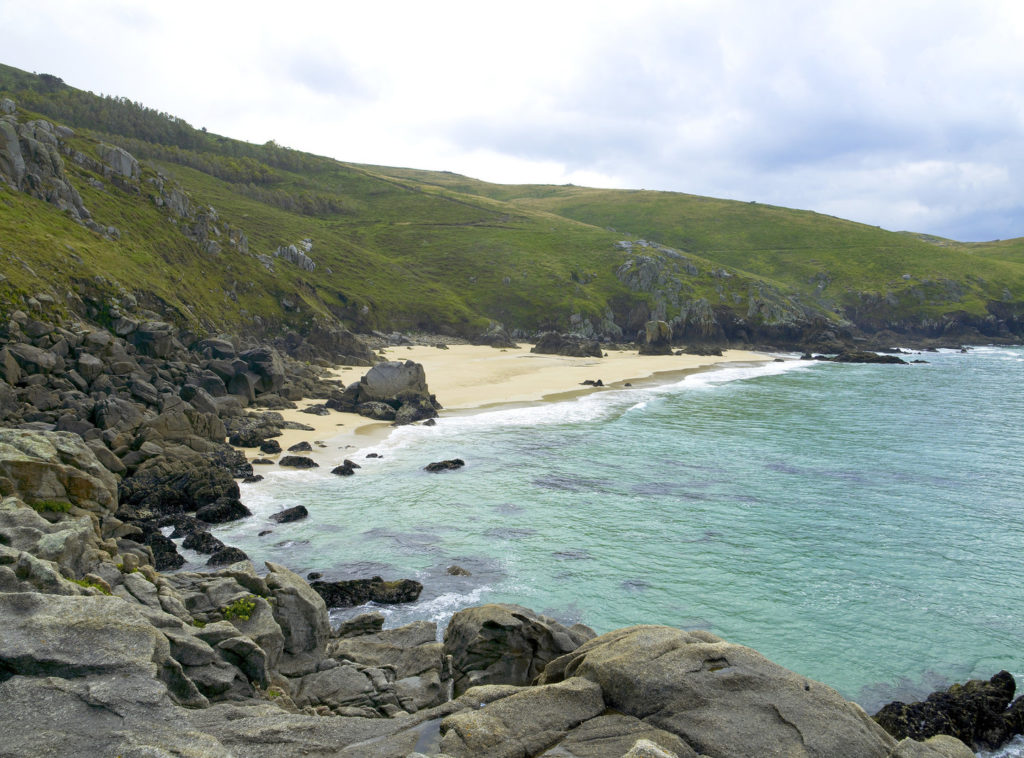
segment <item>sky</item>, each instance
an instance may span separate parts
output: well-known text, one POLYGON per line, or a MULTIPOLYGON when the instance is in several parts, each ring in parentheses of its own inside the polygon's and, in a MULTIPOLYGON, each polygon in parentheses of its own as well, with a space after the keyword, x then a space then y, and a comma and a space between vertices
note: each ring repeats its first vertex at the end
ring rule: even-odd
POLYGON ((351 162, 451 171, 489 181, 666 190, 809 209, 893 230, 910 230, 967 241, 1024 237, 1024 2, 1017 0, 668 0, 469 2, 325 2, 78 0, 0 0, 0 63, 51 74, 80 89, 127 97, 222 135, 262 144, 270 141, 351 162))

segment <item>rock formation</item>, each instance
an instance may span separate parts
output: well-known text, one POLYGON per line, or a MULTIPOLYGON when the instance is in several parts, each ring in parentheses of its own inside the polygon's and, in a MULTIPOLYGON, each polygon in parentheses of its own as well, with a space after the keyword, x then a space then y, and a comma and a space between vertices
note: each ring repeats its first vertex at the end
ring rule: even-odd
POLYGON ((531 352, 541 354, 555 354, 576 357, 602 357, 603 353, 599 342, 595 339, 587 338, 580 335, 568 335, 555 332, 546 332, 541 334, 531 352))

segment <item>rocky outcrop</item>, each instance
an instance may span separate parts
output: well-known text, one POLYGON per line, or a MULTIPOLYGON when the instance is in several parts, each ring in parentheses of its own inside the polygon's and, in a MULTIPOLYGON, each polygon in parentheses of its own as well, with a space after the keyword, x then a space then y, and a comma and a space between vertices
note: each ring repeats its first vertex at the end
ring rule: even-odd
POLYGON ((117 477, 97 460, 95 452, 79 435, 69 432, 40 432, 12 429, 0 429, 0 475, 10 480, 14 490, 30 503, 51 504, 62 503, 99 514, 108 514, 117 508, 117 477))
POLYGON ((491 325, 487 331, 476 335, 470 338, 470 344, 477 345, 485 345, 499 349, 516 349, 518 346, 509 333, 502 325, 496 323, 491 325))
POLYGON ((379 575, 368 579, 350 580, 330 582, 324 581, 313 581, 310 586, 323 598, 328 607, 350 607, 372 602, 387 604, 413 602, 418 598, 422 590, 422 585, 418 582, 408 579, 393 581, 384 581, 379 575))
POLYGON ((423 366, 412 361, 390 361, 377 364, 358 381, 349 385, 338 400, 327 405, 337 410, 355 411, 365 416, 379 420, 394 420, 396 424, 407 424, 436 417, 441 406, 429 391, 423 366))
POLYGON ((619 630, 590 640, 569 653, 548 663, 536 683, 546 685, 583 679, 599 686, 605 706, 683 738, 693 751, 716 756, 793 755, 827 758, 884 758, 892 752, 895 742, 860 709, 827 687, 783 669, 753 651, 701 631, 686 632, 666 627, 644 626, 619 630))
POLYGON ((932 693, 925 701, 908 704, 895 701, 883 707, 874 717, 885 730, 898 739, 910 737, 915 740, 923 740, 936 735, 949 735, 979 750, 997 748, 1013 737, 1024 732, 1024 696, 1013 699, 1015 688, 1014 676, 1005 671, 1001 671, 988 680, 971 680, 963 684, 955 684, 946 690, 932 693))
POLYGON ((648 321, 643 330, 637 335, 638 350, 641 355, 672 355, 672 327, 664 321, 648 321))
POLYGON ((602 357, 603 353, 600 344, 597 340, 584 337, 580 335, 564 334, 553 332, 546 332, 541 334, 531 352, 541 354, 554 354, 575 357, 602 357))
POLYGON ((456 470, 465 466, 465 461, 458 458, 428 463, 424 468, 425 471, 432 473, 438 473, 446 471, 456 470))
POLYGON ((445 652, 452 656, 454 687, 457 695, 471 687, 486 684, 529 685, 552 660, 574 650, 581 644, 594 636, 593 631, 581 624, 568 629, 553 619, 537 614, 530 610, 517 605, 492 604, 460 611, 453 616, 446 630, 444 642, 445 652))

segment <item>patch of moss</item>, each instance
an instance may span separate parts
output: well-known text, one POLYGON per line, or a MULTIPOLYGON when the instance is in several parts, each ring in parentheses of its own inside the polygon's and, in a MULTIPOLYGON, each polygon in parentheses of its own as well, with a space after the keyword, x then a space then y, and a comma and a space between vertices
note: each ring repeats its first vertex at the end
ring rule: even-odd
POLYGON ((40 500, 31 504, 31 507, 38 512, 51 512, 66 513, 70 511, 71 507, 70 502, 59 500, 40 500))
POLYGON ((241 598, 221 608, 221 613, 225 620, 232 620, 249 621, 256 608, 255 596, 249 595, 241 598))
POLYGON ((95 589, 106 595, 111 595, 112 593, 105 587, 88 579, 70 579, 70 581, 82 587, 95 589))

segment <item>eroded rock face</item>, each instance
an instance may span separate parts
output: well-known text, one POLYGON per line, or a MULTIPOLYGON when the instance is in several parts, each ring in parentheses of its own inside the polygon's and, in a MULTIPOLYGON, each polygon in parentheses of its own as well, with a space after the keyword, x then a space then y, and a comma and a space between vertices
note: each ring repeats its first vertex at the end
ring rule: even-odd
POLYGON ((410 361, 389 361, 375 365, 360 381, 360 397, 362 401, 379 401, 386 402, 405 393, 417 395, 428 395, 428 390, 423 365, 410 361))
POLYGON ((521 606, 505 604, 491 604, 460 611, 453 616, 445 632, 444 651, 452 657, 455 694, 460 694, 470 687, 485 684, 529 685, 536 678, 550 661, 574 650, 581 644, 594 636, 593 631, 581 624, 569 629, 553 619, 543 616, 521 606))
POLYGON ((68 432, 39 432, 15 429, 0 429, 0 475, 13 481, 17 494, 30 503, 58 500, 100 514, 111 513, 117 506, 118 478, 99 462, 94 452, 79 435, 68 432))
POLYGON ((537 680, 540 685, 582 677, 600 685, 607 706, 683 738, 696 751, 726 758, 757 755, 800 756, 827 758, 887 758, 895 742, 859 708, 825 685, 806 679, 771 662, 750 648, 734 645, 704 631, 688 632, 662 626, 640 626, 618 630, 596 638, 548 664, 537 680))
POLYGON ((640 355, 672 355, 672 328, 667 322, 654 320, 647 322, 638 336, 639 350, 640 355))

